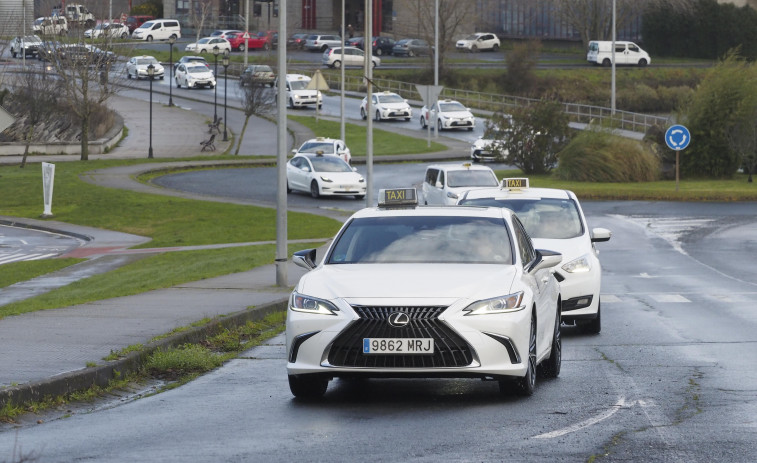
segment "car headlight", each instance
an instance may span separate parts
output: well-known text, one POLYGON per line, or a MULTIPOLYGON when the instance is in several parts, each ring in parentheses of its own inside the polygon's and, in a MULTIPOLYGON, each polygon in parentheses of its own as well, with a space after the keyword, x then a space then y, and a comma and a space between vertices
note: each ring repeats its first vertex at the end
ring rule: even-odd
POLYGON ((565 271, 569 273, 583 273, 591 271, 591 265, 588 256, 584 255, 565 264, 561 268, 565 271))
POLYGON ((316 314, 331 315, 337 315, 334 313, 340 310, 330 302, 320 299, 307 296, 300 294, 295 291, 291 294, 290 299, 289 306, 291 310, 299 312, 316 314))
POLYGON ((521 291, 507 295, 479 301, 475 302, 462 310, 468 315, 496 314, 519 311, 525 307, 522 304, 523 296, 523 292, 521 291))

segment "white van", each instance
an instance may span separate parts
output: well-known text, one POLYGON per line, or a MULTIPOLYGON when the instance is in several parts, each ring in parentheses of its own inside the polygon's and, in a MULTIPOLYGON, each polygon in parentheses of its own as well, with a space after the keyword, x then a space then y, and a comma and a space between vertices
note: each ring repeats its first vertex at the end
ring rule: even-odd
POLYGON ((169 19, 157 19, 155 20, 151 20, 144 23, 133 31, 132 36, 133 39, 144 40, 149 42, 155 40, 167 40, 173 37, 177 39, 181 38, 181 28, 179 23, 177 20, 169 19))
POLYGON ((40 17, 35 20, 32 26, 32 30, 34 34, 43 35, 64 35, 68 33, 68 28, 67 19, 63 16, 57 16, 53 17, 40 17))
MULTIPOLYGON (((616 65, 635 65, 642 67, 651 64, 651 59, 648 53, 632 42, 624 41, 615 41, 615 53, 616 65)), ((612 62, 612 41, 590 41, 586 60, 590 63, 607 67, 611 66, 612 62)))
POLYGON ((466 162, 461 163, 434 164, 427 167, 422 188, 423 197, 425 205, 456 205, 458 200, 466 191, 482 187, 496 187, 500 184, 495 173, 491 168, 466 162))

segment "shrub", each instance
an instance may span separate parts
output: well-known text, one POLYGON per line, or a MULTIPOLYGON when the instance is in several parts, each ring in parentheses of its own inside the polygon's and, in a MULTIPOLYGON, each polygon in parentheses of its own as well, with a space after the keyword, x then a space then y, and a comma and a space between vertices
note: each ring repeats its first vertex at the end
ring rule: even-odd
POLYGON ((648 112, 655 112, 660 110, 660 108, 657 91, 653 88, 645 84, 638 84, 630 88, 619 90, 616 95, 617 103, 617 107, 627 111, 643 113, 648 112))
POLYGON ((657 180, 659 173, 659 160, 648 145, 628 138, 612 135, 609 131, 601 129, 592 129, 583 131, 574 138, 563 151, 558 154, 559 166, 555 171, 557 177, 564 180, 592 182, 639 182, 657 180))

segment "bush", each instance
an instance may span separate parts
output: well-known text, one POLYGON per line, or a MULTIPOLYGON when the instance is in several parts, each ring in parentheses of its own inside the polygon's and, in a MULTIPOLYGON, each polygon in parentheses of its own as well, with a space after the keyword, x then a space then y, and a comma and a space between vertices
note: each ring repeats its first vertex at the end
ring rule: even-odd
POLYGON ((655 89, 645 84, 636 84, 632 88, 619 90, 616 95, 617 103, 617 107, 627 111, 643 113, 652 113, 660 110, 658 95, 655 89))
POLYGON ((558 154, 559 166, 555 171, 555 175, 560 179, 574 181, 597 182, 640 182, 657 180, 659 173, 659 160, 648 145, 628 138, 613 135, 608 131, 601 129, 589 129, 583 131, 574 138, 565 149, 558 154))

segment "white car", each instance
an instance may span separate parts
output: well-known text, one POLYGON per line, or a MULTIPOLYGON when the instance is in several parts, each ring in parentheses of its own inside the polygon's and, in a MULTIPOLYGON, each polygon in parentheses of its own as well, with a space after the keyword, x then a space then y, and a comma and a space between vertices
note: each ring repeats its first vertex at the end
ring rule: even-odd
MULTIPOLYGON (((299 74, 286 74, 285 78, 288 103, 288 107, 293 109, 311 106, 317 106, 319 110, 322 105, 322 95, 320 91, 307 88, 311 81, 310 77, 299 74)), ((277 99, 278 92, 275 94, 277 99)), ((278 78, 277 83, 278 86, 278 78)))
POLYGON ((117 38, 125 39, 129 37, 129 29, 125 24, 115 23, 102 23, 96 25, 94 28, 85 30, 84 35, 87 38, 96 38, 100 37, 117 38))
POLYGON ((473 188, 497 187, 499 182, 493 170, 487 166, 475 165, 468 162, 462 163, 431 164, 427 167, 422 187, 422 192, 425 205, 455 205, 463 193, 473 188))
POLYGON ((455 129, 466 128, 471 132, 475 127, 475 118, 470 110, 456 100, 444 99, 435 103, 430 109, 425 106, 421 109, 420 122, 421 127, 425 129, 429 123, 439 131, 449 129, 455 129))
POLYGON ((322 154, 304 153, 295 155, 286 165, 287 187, 287 194, 296 191, 309 192, 314 199, 323 196, 352 196, 356 199, 364 199, 366 192, 366 183, 364 178, 352 167, 339 156, 322 154))
POLYGON ((176 86, 178 89, 184 86, 189 89, 194 88, 205 87, 214 88, 216 85, 216 79, 213 73, 205 64, 188 62, 190 63, 181 63, 176 69, 174 75, 176 86))
POLYGON ((22 37, 18 36, 13 38, 10 43, 10 52, 13 58, 20 56, 38 55, 40 47, 42 47, 43 43, 40 37, 36 35, 30 35, 22 37))
MULTIPOLYGON (((329 48, 324 51, 322 57, 322 64, 326 66, 339 69, 342 65, 347 66, 364 66, 365 60, 366 58, 363 50, 356 47, 345 47, 343 56, 341 45, 333 48, 329 48)), ((373 69, 379 66, 381 61, 377 56, 372 56, 373 69)))
POLYGON ((499 50, 501 44, 499 39, 495 34, 491 33, 478 32, 464 38, 456 42, 456 49, 460 51, 467 51, 474 52, 488 50, 495 51, 495 52, 499 50))
MULTIPOLYGON (((374 120, 379 121, 390 119, 402 119, 408 122, 412 117, 412 109, 406 99, 395 93, 387 91, 380 93, 373 93, 371 101, 371 109, 374 113, 374 120)), ((360 107, 360 111, 362 119, 367 119, 367 96, 363 98, 360 107)))
POLYGON ((558 377, 561 368, 560 289, 550 270, 562 259, 559 253, 536 249, 516 216, 505 208, 455 207, 415 207, 415 188, 379 191, 378 206, 357 211, 344 224, 318 265, 314 248, 294 253, 293 262, 311 271, 300 278, 288 303, 286 327, 287 370, 291 392, 297 397, 316 398, 324 394, 331 378, 410 377, 452 377, 496 379, 503 394, 533 394, 538 365, 546 377, 558 377))
POLYGON ((155 57, 146 55, 138 56, 130 58, 126 65, 127 79, 136 78, 134 79, 149 78, 148 68, 151 64, 154 68, 153 79, 157 78, 163 80, 165 72, 164 68, 155 57))
MULTIPOLYGON (((493 151, 496 146, 501 145, 500 141, 491 139, 487 139, 480 137, 471 144, 471 151, 470 155, 473 162, 494 161, 497 159, 493 151)), ((506 156, 509 151, 505 148, 500 146, 500 150, 504 153, 502 154, 506 156)))
POLYGON ((307 153, 318 154, 318 153, 338 156, 349 164, 351 160, 351 153, 345 142, 340 139, 336 139, 321 137, 316 137, 318 138, 311 139, 302 144, 299 149, 292 150, 293 155, 307 153))
POLYGON ((579 201, 572 191, 547 188, 529 188, 528 178, 503 179, 501 187, 471 190, 462 197, 458 204, 467 205, 506 207, 517 214, 536 247, 545 247, 562 253, 562 262, 554 269, 554 273, 560 283, 562 296, 562 321, 577 324, 586 332, 595 334, 601 331, 601 306, 600 302, 601 266, 594 243, 608 241, 611 237, 611 231, 604 228, 589 229, 579 201))
POLYGON ((231 53, 231 47, 230 43, 227 39, 220 37, 207 37, 199 39, 196 43, 190 43, 185 46, 185 51, 190 52, 203 54, 204 53, 213 53, 215 47, 218 47, 220 54, 226 54, 231 53))

